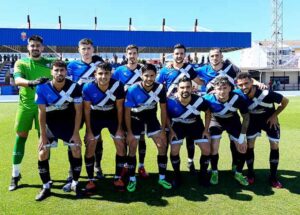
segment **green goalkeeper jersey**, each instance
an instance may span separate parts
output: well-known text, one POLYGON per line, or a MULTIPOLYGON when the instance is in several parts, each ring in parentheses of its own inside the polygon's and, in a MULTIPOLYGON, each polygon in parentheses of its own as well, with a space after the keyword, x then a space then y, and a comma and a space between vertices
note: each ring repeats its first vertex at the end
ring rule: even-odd
MULTIPOLYGON (((51 59, 42 57, 38 60, 34 60, 31 58, 24 58, 17 61, 16 62, 14 68, 14 77, 15 79, 19 77, 21 77, 28 80, 34 80, 41 77, 45 77, 52 78, 51 73, 51 64, 54 60, 53 58, 51 59)), ((33 89, 30 87, 20 87, 20 91, 19 92, 20 98, 19 105, 20 105, 24 108, 37 108, 37 105, 35 103, 35 86, 33 89)))

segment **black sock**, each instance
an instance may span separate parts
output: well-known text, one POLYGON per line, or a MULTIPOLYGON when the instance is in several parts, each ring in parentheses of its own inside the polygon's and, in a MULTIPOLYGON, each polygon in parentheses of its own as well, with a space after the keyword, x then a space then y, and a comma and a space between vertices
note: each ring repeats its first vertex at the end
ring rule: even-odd
POLYGON ((95 168, 99 169, 100 171, 101 167, 101 163, 103 152, 103 141, 100 137, 97 141, 95 152, 95 168))
POLYGON ((72 147, 68 146, 68 159, 70 164, 69 171, 69 177, 73 177, 73 173, 71 164, 72 162, 73 157, 72 153, 71 148, 72 147))
POLYGON ((136 164, 137 163, 136 156, 130 157, 132 156, 128 156, 127 158, 127 162, 128 166, 129 174, 130 177, 134 177, 135 176, 136 164))
POLYGON ((48 183, 50 180, 49 164, 49 160, 48 159, 43 161, 38 161, 38 168, 40 177, 43 183, 44 184, 48 183))
POLYGON ((210 156, 208 155, 201 155, 200 160, 200 171, 202 174, 206 174, 207 172, 207 171, 209 164, 210 160, 210 156))
POLYGON ((72 168, 73 178, 74 181, 78 181, 79 179, 82 167, 82 160, 81 156, 80 158, 75 158, 73 157, 71 165, 72 168))
POLYGON ((246 157, 246 153, 243 154, 239 152, 237 154, 237 166, 236 171, 240 173, 242 173, 243 168, 245 163, 246 157))
POLYGON ((166 142, 167 140, 166 145, 166 153, 168 153, 168 151, 170 143, 169 134, 170 134, 169 130, 165 130, 166 136, 166 142))
POLYGON ((194 142, 192 138, 187 137, 186 140, 186 145, 188 156, 189 159, 193 160, 194 158, 195 151, 195 147, 194 142))
POLYGON ((277 172, 279 160, 279 149, 276 150, 272 149, 271 148, 269 161, 270 163, 270 173, 271 179, 276 179, 277 172))
POLYGON ((172 166, 174 170, 175 176, 178 175, 180 175, 180 156, 178 155, 174 155, 176 156, 171 155, 170 157, 172 166))
POLYGON ((248 169, 248 176, 254 176, 254 148, 247 148, 246 157, 246 161, 248 169))
POLYGON ((93 156, 90 158, 85 157, 85 162, 86 170, 88 177, 88 179, 93 179, 94 177, 94 167, 95 157, 93 156))
POLYGON ((232 158, 232 165, 237 165, 238 153, 237 148, 236 150, 236 146, 234 142, 235 141, 230 140, 230 147, 232 158))
POLYGON ((212 155, 210 156, 211 160, 210 158, 211 166, 212 170, 214 171, 218 170, 218 166, 219 154, 218 153, 214 155, 212 155))
POLYGON ((118 176, 118 178, 121 174, 122 170, 124 166, 124 164, 126 160, 126 156, 120 156, 116 154, 115 159, 115 176, 118 176))
POLYGON ((145 157, 146 153, 146 144, 145 140, 139 140, 138 146, 139 158, 139 163, 144 164, 145 157))
POLYGON ((157 155, 157 160, 159 172, 160 175, 164 175, 166 174, 167 162, 168 159, 166 155, 157 155))

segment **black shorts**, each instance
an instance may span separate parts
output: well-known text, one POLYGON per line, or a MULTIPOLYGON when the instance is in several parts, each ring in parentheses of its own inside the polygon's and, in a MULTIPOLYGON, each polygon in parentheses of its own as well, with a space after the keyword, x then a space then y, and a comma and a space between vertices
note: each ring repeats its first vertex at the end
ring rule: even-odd
POLYGON ((200 120, 195 122, 194 123, 188 124, 180 122, 173 122, 172 127, 172 128, 176 134, 177 138, 175 138, 171 140, 171 144, 182 144, 184 139, 184 138, 188 137, 192 139, 194 142, 194 144, 203 143, 208 143, 208 139, 202 138, 202 135, 204 130, 204 126, 202 120, 200 122, 200 120))
POLYGON ((214 117, 212 117, 211 120, 209 128, 211 139, 220 139, 224 130, 229 134, 230 139, 235 141, 237 142, 241 132, 241 128, 242 126, 240 121, 239 118, 236 117, 223 119, 217 119, 214 117))
POLYGON ((118 121, 116 120, 111 120, 105 119, 107 120, 102 120, 91 118, 91 127, 93 134, 94 135, 96 139, 98 139, 101 133, 102 129, 106 128, 108 129, 110 133, 112 138, 114 138, 118 128, 118 121))
POLYGON ((150 137, 151 137, 161 132, 161 126, 157 118, 158 117, 144 119, 138 118, 134 116, 132 116, 131 119, 131 128, 132 132, 136 139, 140 139, 140 135, 144 133, 146 131, 147 136, 150 137))
POLYGON ((261 131, 263 130, 266 132, 269 139, 270 140, 275 142, 279 142, 280 138, 280 125, 279 127, 275 129, 274 127, 270 128, 270 126, 265 122, 267 122, 267 118, 265 117, 261 117, 258 115, 250 115, 250 120, 247 132, 247 139, 254 139, 258 136, 261 136, 261 131))
POLYGON ((47 135, 48 139, 52 139, 57 141, 59 139, 63 140, 65 142, 69 143, 70 140, 73 135, 74 127, 74 123, 65 123, 63 124, 56 124, 55 126, 50 124, 47 124, 47 135))

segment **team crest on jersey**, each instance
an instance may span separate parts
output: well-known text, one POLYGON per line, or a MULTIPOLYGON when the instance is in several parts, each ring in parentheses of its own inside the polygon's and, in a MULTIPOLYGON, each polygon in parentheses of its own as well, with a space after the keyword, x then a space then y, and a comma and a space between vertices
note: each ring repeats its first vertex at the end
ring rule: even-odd
POLYGON ((49 63, 47 64, 46 65, 47 68, 51 68, 51 63, 49 63))

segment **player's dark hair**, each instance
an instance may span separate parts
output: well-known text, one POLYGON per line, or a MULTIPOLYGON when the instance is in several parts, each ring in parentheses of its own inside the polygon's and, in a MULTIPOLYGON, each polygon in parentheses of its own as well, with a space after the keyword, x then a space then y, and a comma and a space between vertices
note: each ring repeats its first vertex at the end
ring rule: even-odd
POLYGON ((221 48, 217 47, 212 47, 214 48, 210 48, 209 52, 210 54, 210 51, 216 50, 219 51, 220 54, 222 54, 222 52, 221 48))
POLYGON ((231 83, 230 82, 228 78, 229 77, 223 76, 219 76, 215 78, 214 81, 214 86, 216 86, 229 85, 229 87, 231 83))
POLYGON ((237 79, 246 79, 244 78, 252 79, 252 77, 250 73, 246 72, 242 72, 237 75, 237 79))
POLYGON ((80 40, 78 44, 78 46, 83 45, 92 45, 93 47, 93 41, 91 39, 87 38, 84 38, 80 40))
POLYGON ((27 42, 29 43, 31 41, 36 41, 41 43, 42 45, 43 43, 43 38, 41 36, 37 35, 32 35, 32 36, 28 38, 27 42))
POLYGON ((138 46, 131 44, 126 47, 126 52, 129 50, 136 49, 138 54, 139 49, 138 51, 138 46))
POLYGON ((67 71, 67 65, 64 61, 60 60, 55 60, 52 64, 52 69, 55 65, 55 67, 64 67, 67 71))
POLYGON ((157 73, 157 69, 156 69, 155 65, 151 64, 147 64, 147 63, 141 68, 142 74, 146 72, 147 70, 151 70, 155 72, 155 75, 157 73))
POLYGON ((186 52, 186 47, 182 44, 176 44, 173 48, 173 53, 175 49, 184 49, 184 52, 186 52))
POLYGON ((181 78, 180 78, 178 82, 178 86, 181 82, 190 82, 191 86, 192 84, 192 83, 191 79, 186 76, 185 76, 181 78))
POLYGON ((111 67, 110 63, 105 62, 103 63, 98 64, 96 70, 98 69, 102 69, 102 70, 111 72, 112 70, 112 65, 111 67))

